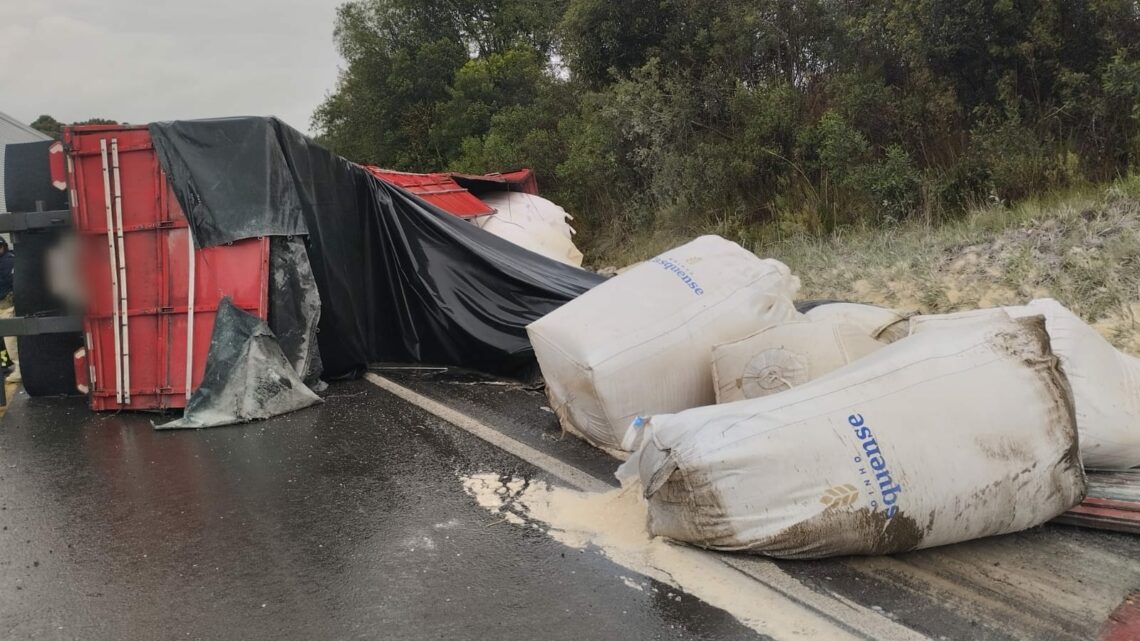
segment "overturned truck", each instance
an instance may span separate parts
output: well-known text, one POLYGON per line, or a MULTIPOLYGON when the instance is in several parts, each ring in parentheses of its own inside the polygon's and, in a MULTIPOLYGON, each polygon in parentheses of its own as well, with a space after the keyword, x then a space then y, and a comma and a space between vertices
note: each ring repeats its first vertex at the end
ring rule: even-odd
MULTIPOLYGON (((156 123, 146 126, 87 126, 67 129, 62 143, 26 151, 41 180, 23 182, 27 211, 0 217, 0 225, 14 234, 19 278, 15 318, 0 326, 0 332, 18 336, 26 347, 25 386, 31 394, 86 393, 95 410, 209 408, 210 422, 219 422, 219 404, 236 407, 231 385, 207 374, 212 359, 249 357, 249 345, 232 344, 266 335, 254 325, 218 329, 216 323, 249 316, 264 322, 280 353, 265 362, 286 363, 290 369, 244 384, 247 389, 317 387, 320 380, 358 376, 369 363, 387 361, 442 363, 522 378, 537 372, 525 326, 600 282, 598 276, 524 248, 448 212, 369 169, 335 155, 277 119, 250 117, 156 123), (46 255, 65 252, 75 266, 58 268, 76 279, 48 277, 46 255), (72 247, 53 250, 66 235, 72 247), (76 281, 60 287, 48 280, 76 281)), ((511 176, 465 177, 479 191, 535 191, 532 175, 519 171, 511 176)), ((257 417, 237 409, 234 421, 257 417)))

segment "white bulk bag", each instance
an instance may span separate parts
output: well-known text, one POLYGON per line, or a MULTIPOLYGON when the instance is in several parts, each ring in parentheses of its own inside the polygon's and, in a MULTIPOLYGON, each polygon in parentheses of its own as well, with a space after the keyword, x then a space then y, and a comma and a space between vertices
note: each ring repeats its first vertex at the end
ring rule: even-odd
POLYGON ((805 312, 805 316, 812 322, 845 323, 860 327, 868 336, 889 344, 907 335, 908 326, 905 320, 913 314, 900 313, 890 309, 866 304, 837 302, 821 304, 805 312))
POLYGON ((1028 307, 997 307, 942 314, 925 314, 912 316, 908 320, 908 329, 907 334, 911 335, 933 330, 952 329, 960 329, 971 326, 983 325, 997 321, 1033 315, 1042 315, 1040 311, 1035 314, 1027 313, 1028 307), (1017 310, 1023 310, 1020 314, 1017 310))
POLYGON ((800 321, 782 324, 767 328, 739 340, 713 347, 712 358, 717 404, 761 397, 790 389, 815 379, 877 350, 885 345, 869 336, 863 329, 854 325, 827 321, 811 322, 800 321))
POLYGON ((495 214, 476 219, 475 224, 487 231, 510 241, 526 249, 572 266, 582 266, 583 255, 573 243, 574 230, 568 222, 573 218, 560 206, 539 196, 518 192, 492 192, 480 196, 481 200, 496 210, 495 214))
POLYGON ((800 283, 782 262, 759 258, 738 245, 716 236, 702 236, 610 279, 528 326, 527 331, 546 382, 547 395, 564 428, 596 445, 613 450, 620 448, 628 425, 639 414, 674 411, 715 403, 710 356, 713 345, 745 336, 761 328, 799 317, 791 301, 800 283))
POLYGON ((623 480, 638 477, 649 506, 649 532, 713 549, 751 552, 786 558, 814 558, 838 555, 895 553, 1021 530, 1048 521, 1081 501, 1086 481, 1078 458, 1075 426, 1067 383, 1051 352, 1041 317, 1034 317, 954 330, 932 331, 899 341, 813 382, 773 396, 652 417, 641 429, 640 447, 618 471, 623 480))
POLYGON ((980 322, 1006 315, 1016 318, 1034 315, 1044 315, 1053 350, 1060 360, 1073 392, 1082 459, 1086 468, 1123 469, 1140 466, 1140 360, 1116 349, 1094 329, 1054 299, 1037 299, 1024 306, 986 309, 947 315, 917 316, 911 319, 911 334, 916 335, 934 328, 956 325, 961 326, 980 322))

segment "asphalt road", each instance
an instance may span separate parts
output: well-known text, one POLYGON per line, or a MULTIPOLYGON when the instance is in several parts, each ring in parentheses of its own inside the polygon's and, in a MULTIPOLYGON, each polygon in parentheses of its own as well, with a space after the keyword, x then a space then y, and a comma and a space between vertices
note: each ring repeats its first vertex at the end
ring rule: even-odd
MULTIPOLYGON (((333 385, 325 405, 262 423, 201 431, 155 432, 143 414, 93 415, 79 399, 16 399, 0 426, 0 639, 568 639, 744 639, 757 637, 725 613, 688 597, 677 602, 666 585, 657 590, 633 591, 620 579, 631 572, 592 552, 568 549, 537 530, 501 523, 464 493, 458 477, 464 473, 497 472, 542 479, 542 472, 363 381, 333 385)), ((583 453, 587 449, 571 441, 548 442, 583 453)))
MULTIPOLYGON (((0 424, 0 639, 716 639, 761 638, 728 614, 665 585, 631 573, 594 550, 565 547, 539 529, 503 523, 463 491, 460 476, 487 472, 558 483, 546 472, 364 381, 332 385, 324 405, 266 422, 200 431, 154 432, 145 414, 91 414, 80 399, 16 399, 0 424), (632 577, 651 589, 633 590, 622 577, 632 577)), ((1093 638, 1110 611, 1140 582, 1140 537, 1047 525, 1024 533, 891 557, 788 563, 736 556, 739 571, 767 582, 796 602, 859 638, 1024 639, 1064 641, 1093 638)), ((615 461, 573 438, 563 438, 541 394, 474 376, 407 370, 386 375, 602 482, 611 484, 615 461)))

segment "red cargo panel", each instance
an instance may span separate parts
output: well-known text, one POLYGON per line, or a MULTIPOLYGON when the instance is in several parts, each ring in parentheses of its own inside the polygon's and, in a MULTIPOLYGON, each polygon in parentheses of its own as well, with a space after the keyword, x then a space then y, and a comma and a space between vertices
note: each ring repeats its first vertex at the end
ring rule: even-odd
POLYGON ((365 170, 384 181, 401 187, 446 211, 462 218, 467 218, 491 214, 495 211, 458 184, 449 175, 440 173, 428 174, 409 173, 387 170, 373 166, 363 165, 365 170))
POLYGON ((269 239, 251 239, 219 247, 195 250, 191 267, 191 242, 187 222, 159 164, 146 127, 88 126, 67 129, 65 133, 73 224, 80 237, 80 265, 88 298, 85 324, 91 405, 94 410, 184 408, 187 395, 188 340, 191 390, 201 382, 218 303, 227 294, 237 306, 264 319, 267 315, 269 239), (115 284, 125 276, 126 290, 125 305, 115 284), (107 194, 111 194, 111 235, 108 239, 107 194), (190 309, 191 283, 193 287, 193 314, 190 309))
POLYGON ((511 191, 539 195, 536 179, 532 171, 528 167, 519 170, 481 175, 452 172, 449 175, 458 185, 476 194, 497 191, 511 191))

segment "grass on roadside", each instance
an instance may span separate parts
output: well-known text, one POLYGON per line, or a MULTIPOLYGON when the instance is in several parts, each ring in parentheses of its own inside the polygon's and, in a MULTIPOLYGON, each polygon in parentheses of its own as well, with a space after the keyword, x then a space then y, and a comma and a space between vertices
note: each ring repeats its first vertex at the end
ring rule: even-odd
MULTIPOLYGON (((748 247, 760 255, 776 258, 788 264, 802 280, 801 299, 830 298, 878 304, 902 310, 936 313, 1027 302, 1031 298, 1052 297, 1074 310, 1120 348, 1140 354, 1140 207, 1140 177, 1131 177, 1112 184, 1044 196, 1009 207, 992 207, 976 210, 958 221, 933 226, 915 224, 849 229, 824 239, 801 236, 771 240, 751 240, 748 232, 721 225, 697 233, 719 233, 748 247)), ((660 231, 634 243, 619 239, 596 242, 593 265, 610 264, 618 266, 645 259, 689 239, 660 231)))

